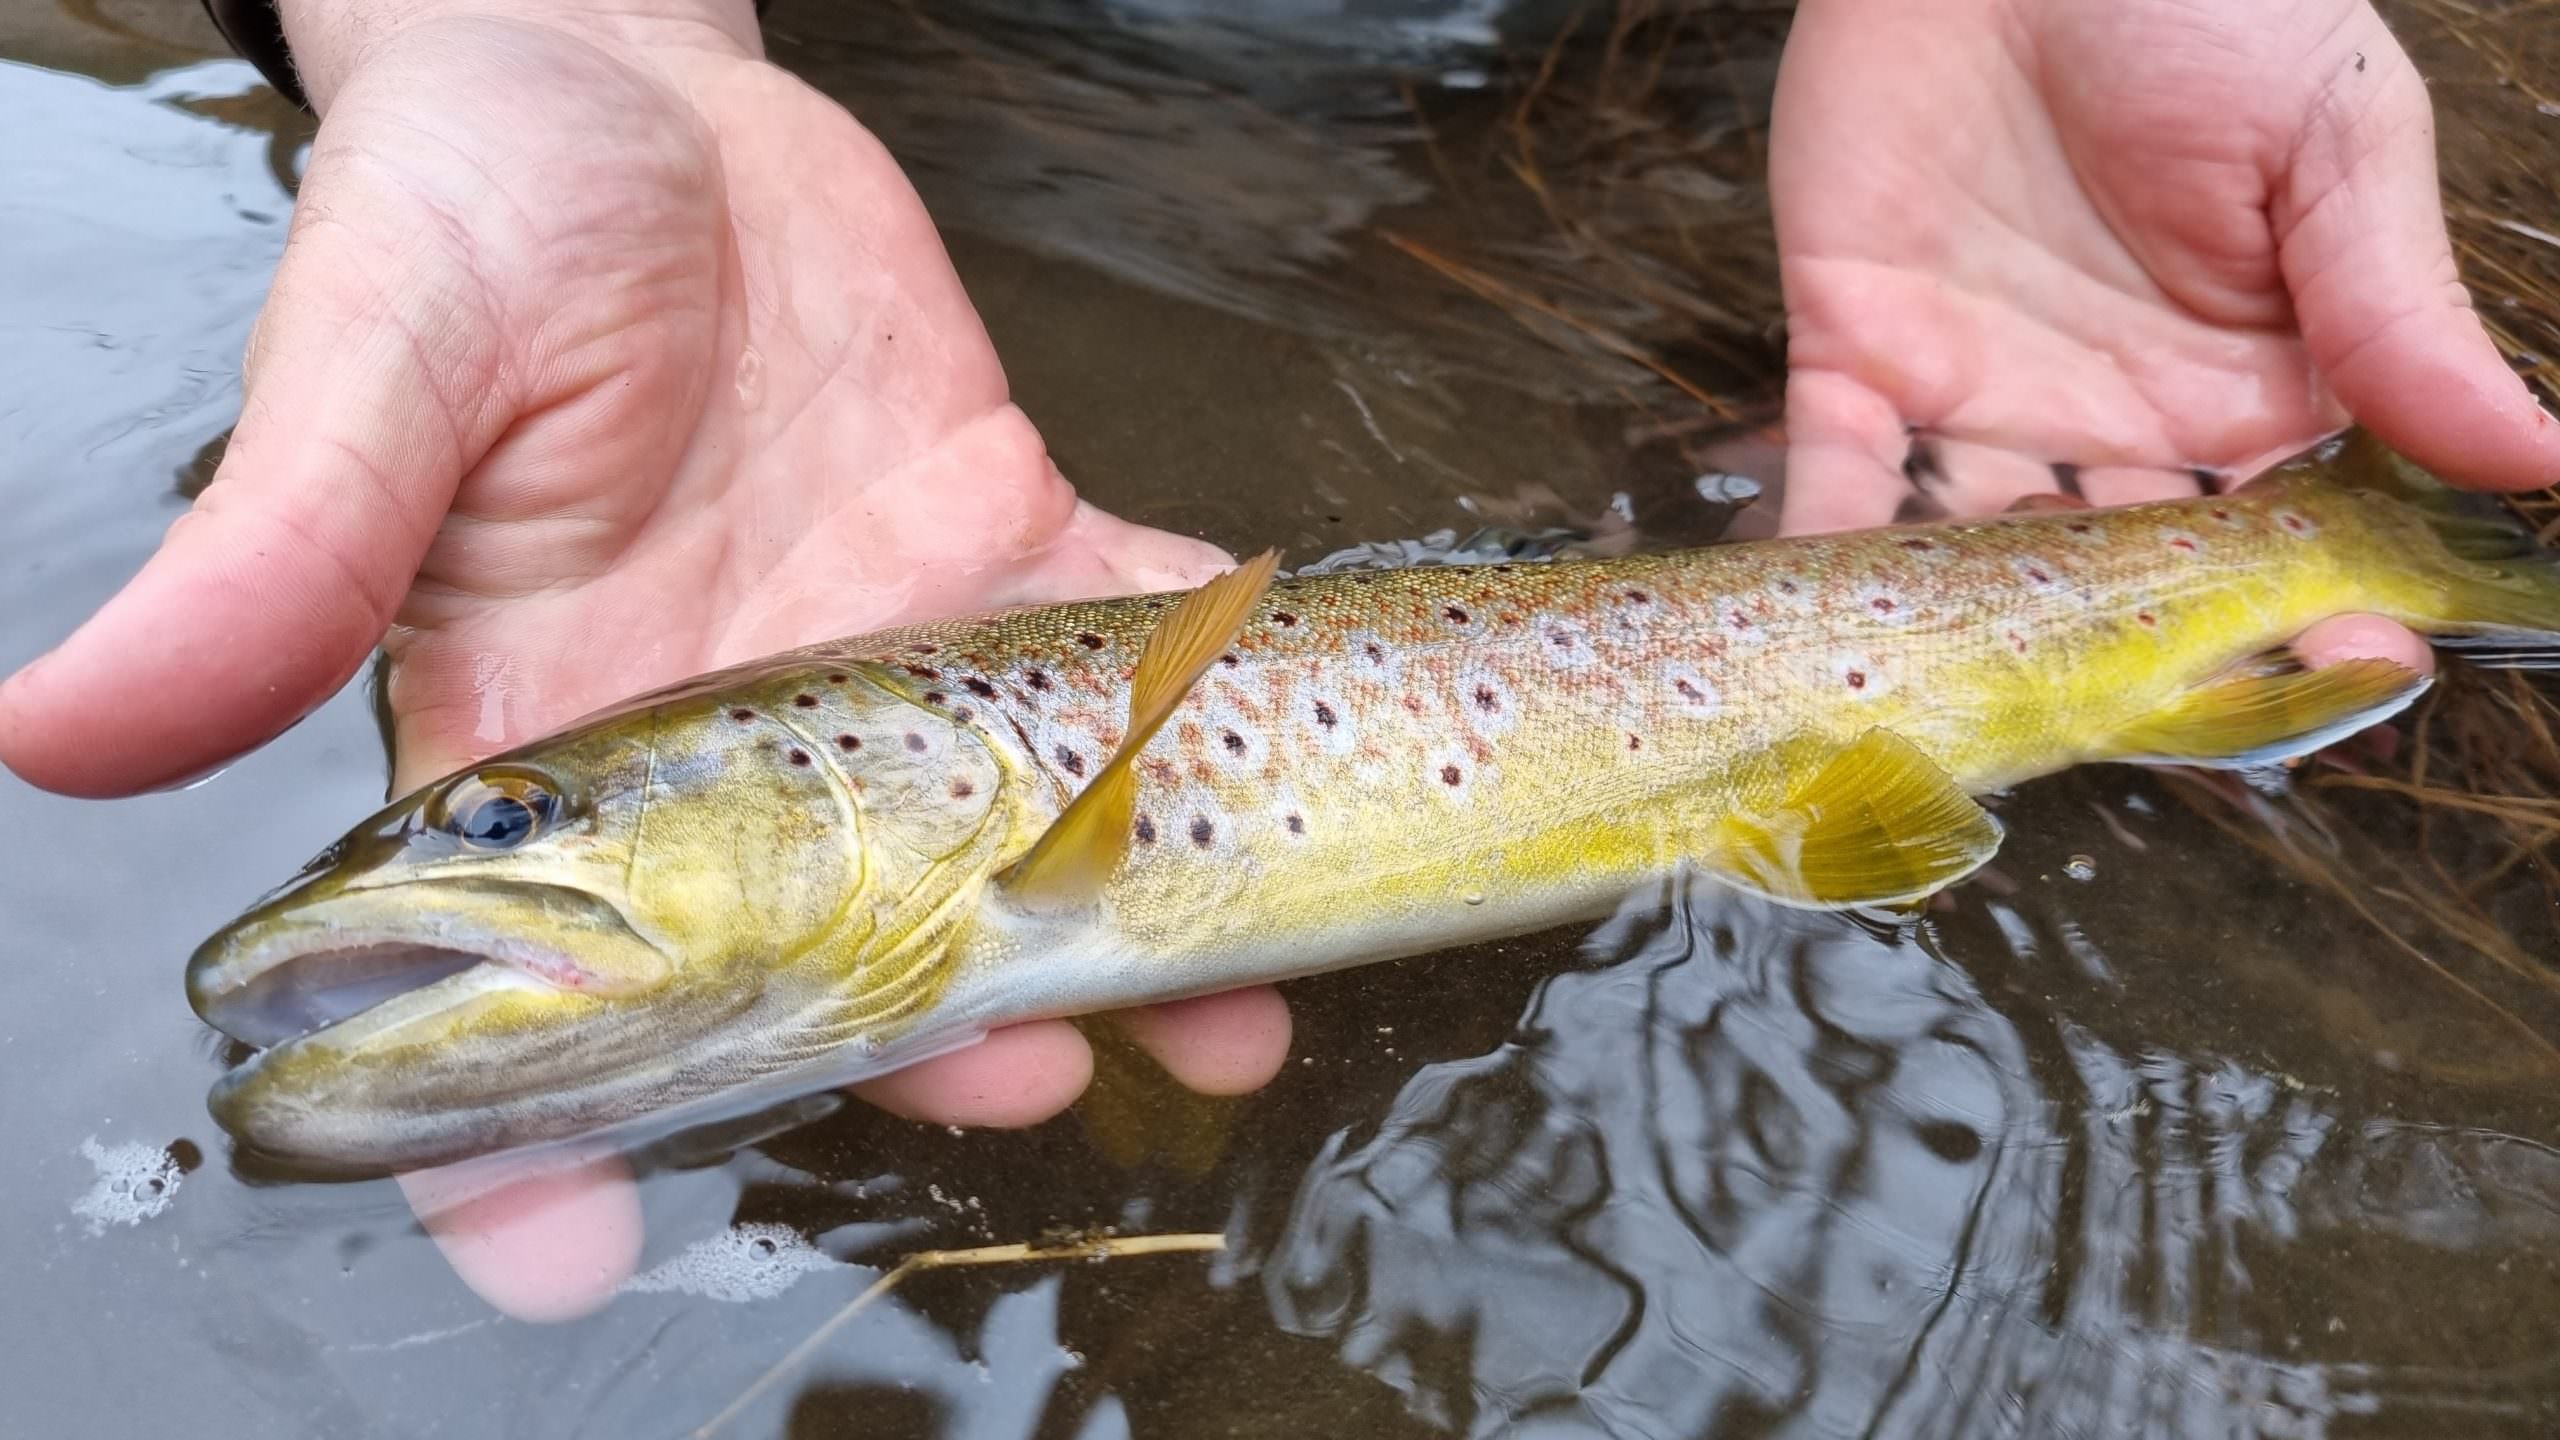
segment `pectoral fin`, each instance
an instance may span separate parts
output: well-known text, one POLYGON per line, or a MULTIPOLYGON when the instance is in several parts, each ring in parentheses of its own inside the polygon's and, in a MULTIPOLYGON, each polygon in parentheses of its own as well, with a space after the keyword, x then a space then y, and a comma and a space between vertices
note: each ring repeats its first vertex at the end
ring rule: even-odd
POLYGON ((1097 895, 1130 844, 1137 794, 1135 760, 1210 664, 1227 649, 1274 578, 1278 562, 1277 550, 1267 551, 1194 591, 1161 621, 1148 640, 1132 677, 1129 722, 1119 747, 1022 859, 1004 871, 1000 882, 1016 897, 1035 903, 1081 903, 1097 895))
POLYGON ((1813 908, 1898 904, 1919 899, 1961 879, 1989 859, 2001 841, 2000 826, 1948 774, 1904 738, 1878 727, 1848 746, 1808 764, 1773 814, 1735 817, 1724 824, 1714 863, 1731 880, 1781 903, 1813 908))
POLYGON ((2168 706, 2111 737, 2102 754, 2125 762, 2247 769, 2276 764, 2319 750, 2398 713, 2427 689, 2431 678, 2390 661, 2358 658, 2315 670, 2255 668, 2188 691, 2168 706))

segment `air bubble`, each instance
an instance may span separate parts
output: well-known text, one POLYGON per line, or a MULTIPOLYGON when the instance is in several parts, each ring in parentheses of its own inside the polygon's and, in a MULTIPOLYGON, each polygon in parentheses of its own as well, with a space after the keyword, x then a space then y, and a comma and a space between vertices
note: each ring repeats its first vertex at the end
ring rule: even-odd
POLYGON ((742 1303, 769 1299, 784 1293, 810 1272, 838 1268, 840 1263, 817 1249, 795 1229, 779 1224, 758 1222, 742 1224, 695 1243, 664 1262, 629 1279, 621 1288, 626 1293, 678 1293, 715 1301, 742 1303))
POLYGON ((168 1149, 134 1141, 105 1147, 92 1135, 81 1142, 80 1152, 97 1171, 97 1179, 88 1192, 73 1202, 72 1211, 84 1219, 91 1236, 102 1235, 109 1225, 137 1225, 164 1212, 173 1201, 186 1167, 168 1149))
POLYGON ((2096 878, 2098 871, 2095 860, 2088 855, 2076 854, 2070 857, 2063 868, 2066 875, 2075 881, 2088 882, 2096 878))

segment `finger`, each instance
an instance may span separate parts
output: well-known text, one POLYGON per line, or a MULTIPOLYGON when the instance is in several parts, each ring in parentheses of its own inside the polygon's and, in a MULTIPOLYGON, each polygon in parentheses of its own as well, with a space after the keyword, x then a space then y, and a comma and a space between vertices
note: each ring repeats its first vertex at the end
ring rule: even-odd
POLYGON ((2432 647, 2421 636, 2386 618, 2366 613, 2331 617, 2314 625, 2293 642, 2293 651, 2306 666, 2317 668, 2353 659, 2366 658, 2387 660, 2422 675, 2433 675, 2436 663, 2432 647))
MULTIPOLYGON (((0 685, 0 761, 37 786, 87 797, 126 794, 187 779, 271 738, 331 695, 354 674, 393 617, 463 471, 462 438, 435 395, 478 363, 464 317, 472 312, 428 266, 398 264, 343 225, 300 219, 259 329, 255 380, 215 480, 140 572, 62 645, 0 685), (142 689, 183 703, 134 704, 142 689)), ((330 214, 328 188, 317 164, 304 217, 330 214)))
POLYGON ((904 1118, 938 1124, 1014 1128, 1036 1125, 1067 1109, 1090 1083, 1094 1063, 1089 1044, 1070 1022, 1049 1019, 999 1028, 977 1045, 934 1058, 851 1088, 865 1101, 904 1118))
POLYGON ((1113 1021, 1178 1082, 1190 1089, 1207 1095, 1230 1096, 1250 1093, 1270 1083, 1287 1059, 1291 1035, 1291 1018, 1286 1002, 1275 988, 1259 986, 1114 1013, 1113 1021))
POLYGON ((2361 68, 2341 68, 2330 97, 2296 147, 2276 215, 2281 263, 2312 358, 2348 410, 2383 440, 2454 484, 2515 491, 2560 482, 2560 426, 2507 365, 2476 316, 2456 267, 2441 206, 2431 109, 2424 84, 2398 47, 2383 35, 2367 42, 2361 68))
POLYGON ((401 1176, 398 1180, 422 1222, 458 1276, 488 1303, 513 1318, 540 1322, 572 1319, 600 1308, 635 1270, 641 1252, 642 1218, 632 1173, 619 1157, 605 1156, 565 1167, 554 1164, 538 1168, 501 1156, 401 1176))
POLYGON ((1812 534, 1868 528, 1891 523, 1904 503, 1916 494, 1900 469, 1910 446, 1907 431, 1897 410, 1881 395, 1845 375, 1824 370, 1797 370, 1789 376, 1786 395, 1787 453, 1779 530, 1787 534, 1812 534))

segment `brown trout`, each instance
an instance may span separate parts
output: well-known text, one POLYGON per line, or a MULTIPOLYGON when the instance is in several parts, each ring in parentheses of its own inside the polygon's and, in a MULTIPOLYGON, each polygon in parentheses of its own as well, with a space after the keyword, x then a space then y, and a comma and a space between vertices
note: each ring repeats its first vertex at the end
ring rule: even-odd
POLYGON ((425 787, 376 814, 195 953, 187 977, 197 1012, 258 1052, 215 1085, 213 1113, 249 1149, 326 1168, 408 1168, 528 1145, 734 1114, 910 1064, 1010 1022, 1159 1001, 1418 953, 1605 913, 1633 891, 1689 866, 1790 906, 1904 906, 1963 879, 1995 852, 2001 831, 1975 797, 2086 761, 2258 767, 2301 755, 2396 713, 2426 686, 2420 674, 2372 660, 2307 672, 2268 658, 2325 616, 2374 611, 2493 663, 2544 664, 2560 651, 2560 570, 2514 526, 2482 518, 2360 436, 2331 444, 2228 496, 1584 561, 1357 572, 1272 582, 1268 555, 1194 592, 1042 607, 902 629, 797 651, 644 697, 425 787))

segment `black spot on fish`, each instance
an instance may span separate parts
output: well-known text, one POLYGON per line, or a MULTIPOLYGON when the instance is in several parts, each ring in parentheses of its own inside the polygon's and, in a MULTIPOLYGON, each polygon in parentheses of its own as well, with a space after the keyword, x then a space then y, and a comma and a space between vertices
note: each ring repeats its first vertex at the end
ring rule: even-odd
POLYGON ((813 694, 803 693, 795 696, 794 704, 800 708, 815 708, 818 704, 818 698, 813 694))
POLYGON ((910 664, 904 667, 908 673, 916 678, 928 680, 938 680, 940 676, 940 671, 934 667, 910 664))
POLYGON ((1478 708, 1489 713, 1498 711, 1500 707, 1499 698, 1496 691, 1489 685, 1480 684, 1474 688, 1473 699, 1478 708))
POLYGON ((1907 551, 1918 552, 1932 552, 1937 548, 1934 541, 1921 537, 1909 537, 1895 541, 1898 547, 1907 551))
POLYGON ((974 713, 969 707, 957 707, 952 712, 952 717, 955 722, 966 723, 972 719, 974 713))
POLYGON ((1868 685, 1868 677, 1863 670, 1852 669, 1846 672, 1844 679, 1849 688, 1855 691, 1862 691, 1868 685))
POLYGON ((2062 494, 2078 499, 2086 499, 2081 483, 2081 466, 2070 462, 2054 462, 2050 468, 2057 487, 2062 494))
POLYGON ((1079 633, 1077 637, 1078 643, 1090 650, 1099 650, 1105 647, 1106 642, 1101 635, 1088 631, 1079 633))
POLYGON ((1137 818, 1135 829, 1135 837, 1141 844, 1154 844, 1157 838, 1157 831, 1152 818, 1142 815, 1137 818))
POLYGON ((792 765, 804 767, 809 766, 813 761, 808 751, 795 747, 788 752, 788 759, 792 765))
POLYGON ((1220 658, 1220 663, 1224 666, 1230 668, 1236 668, 1240 666, 1240 657, 1235 653, 1231 651, 1223 654, 1220 658))
POLYGON ((1698 687, 1686 678, 1675 679, 1675 688, 1684 699, 1694 703, 1702 703, 1705 697, 1698 687))
POLYGON ((1469 614, 1461 607, 1453 604, 1444 607, 1442 613, 1446 619, 1455 624, 1465 624, 1469 622, 1469 614))
POLYGON ((1457 786, 1462 782, 1463 774, 1459 766, 1455 764, 1445 764, 1440 771, 1440 778, 1444 784, 1453 787, 1457 786))
POLYGON ((1364 654, 1372 663, 1383 664, 1385 659, 1385 653, 1382 646, 1375 642, 1366 642, 1364 646, 1364 654))
POLYGON ((1064 745, 1059 745, 1055 752, 1058 762, 1069 774, 1079 777, 1084 776, 1086 768, 1084 759, 1079 753, 1064 745))
POLYGON ((922 656, 932 656, 939 653, 939 646, 932 643, 919 643, 909 647, 909 653, 922 656))
POLYGON ((1275 622, 1284 627, 1294 627, 1298 622, 1298 616, 1293 613, 1285 611, 1274 611, 1272 617, 1275 622))
POLYGON ((1034 669, 1026 673, 1025 682, 1032 690, 1045 692, 1051 689, 1052 680, 1044 670, 1034 669))
POLYGON ((906 732, 903 737, 905 747, 912 753, 923 753, 928 747, 927 741, 922 734, 915 732, 906 732))
POLYGON ((953 799, 967 799, 974 795, 975 789, 973 782, 965 778, 956 777, 949 783, 949 793, 953 799))
POLYGON ((1205 849, 1211 845, 1214 837, 1214 828, 1210 820, 1205 817, 1194 817, 1188 831, 1194 846, 1205 849))
POLYGON ((1651 599, 1649 593, 1640 589, 1632 589, 1625 591, 1622 598, 1628 604, 1640 605, 1649 604, 1651 599))
POLYGON ((1630 731, 1627 738, 1628 742, 1628 749, 1632 752, 1641 750, 1643 741, 1639 735, 1630 731))
POLYGON ((835 742, 840 749, 848 753, 859 750, 861 746, 861 740, 853 734, 848 733, 838 735, 835 742))
POLYGON ((945 704, 947 700, 947 693, 937 690, 925 692, 923 698, 926 704, 938 706, 945 704))
POLYGON ((755 719, 755 713, 750 709, 742 707, 732 709, 729 713, 731 720, 739 722, 747 722, 755 719))
POLYGON ((1319 724, 1327 728, 1332 728, 1339 722, 1335 712, 1327 702, 1319 700, 1314 702, 1313 713, 1319 724))
POLYGON ((830 672, 826 677, 829 683, 837 685, 848 683, 849 675, 844 672, 830 672))
POLYGON ((1231 754, 1242 755, 1246 750, 1246 742, 1238 733, 1229 730, 1222 733, 1222 743, 1231 754))
POLYGON ((1285 823, 1290 833, 1302 835, 1305 831, 1305 823, 1303 817, 1296 813, 1291 813, 1286 818, 1285 823))
POLYGON ((997 697, 996 688, 989 682, 979 677, 969 677, 963 681, 964 687, 979 698, 992 700, 997 697))

